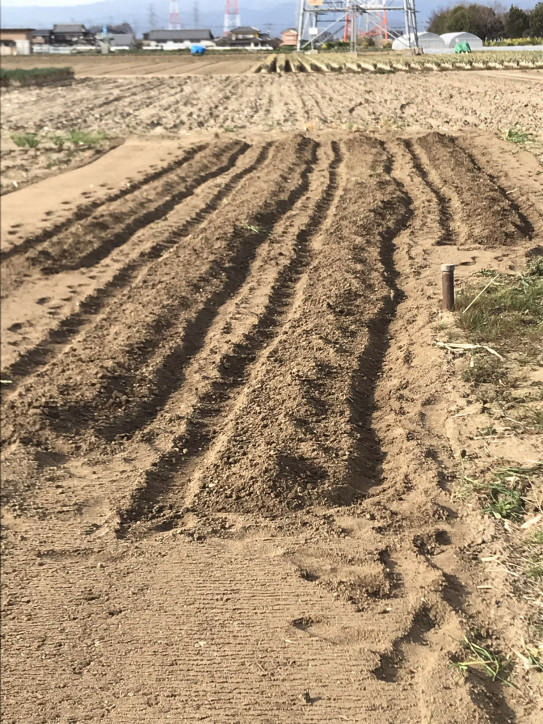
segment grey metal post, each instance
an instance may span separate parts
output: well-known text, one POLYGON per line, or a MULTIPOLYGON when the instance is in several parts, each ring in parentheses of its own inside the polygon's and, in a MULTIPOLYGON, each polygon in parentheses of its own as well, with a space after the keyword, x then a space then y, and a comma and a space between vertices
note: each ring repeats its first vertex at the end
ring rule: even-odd
POLYGON ((442 280, 442 293, 443 297, 442 306, 443 311, 452 311, 454 308, 455 299, 454 276, 455 265, 451 264, 441 264, 442 280))
POLYGON ((303 30, 304 20, 305 0, 300 0, 299 7, 298 28, 297 49, 298 53, 301 49, 302 37, 303 30))

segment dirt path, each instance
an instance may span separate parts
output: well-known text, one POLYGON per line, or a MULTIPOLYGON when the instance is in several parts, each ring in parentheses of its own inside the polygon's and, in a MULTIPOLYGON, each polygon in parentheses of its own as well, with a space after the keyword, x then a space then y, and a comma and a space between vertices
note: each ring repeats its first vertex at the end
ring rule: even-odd
POLYGON ((10 195, 6 226, 19 232, 4 245, 4 335, 3 396, 4 482, 3 709, 5 722, 265 722, 502 723, 536 724, 539 717, 527 688, 511 689, 475 676, 464 680, 449 664, 468 628, 491 629, 500 645, 509 647, 517 626, 495 602, 499 594, 479 590, 484 524, 451 497, 452 452, 446 429, 455 411, 450 376, 433 344, 439 297, 439 263, 457 262, 461 275, 493 263, 515 267, 542 240, 543 224, 536 168, 522 176, 513 162, 500 174, 493 139, 436 133, 397 135, 334 132, 211 137, 176 148, 159 144, 153 168, 143 171, 147 145, 132 156, 129 187, 119 147, 114 165, 99 161, 111 187, 78 205, 74 195, 98 169, 91 166, 48 181, 51 215, 43 215, 43 199, 27 218, 28 189, 10 195))

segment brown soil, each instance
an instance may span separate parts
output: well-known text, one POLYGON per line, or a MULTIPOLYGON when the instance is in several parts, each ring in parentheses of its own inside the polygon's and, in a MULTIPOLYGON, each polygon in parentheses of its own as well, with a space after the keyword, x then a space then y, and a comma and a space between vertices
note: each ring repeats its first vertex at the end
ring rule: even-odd
POLYGON ((162 53, 154 57, 152 52, 142 56, 135 55, 85 56, 54 56, 8 57, 2 58, 2 67, 7 68, 72 67, 77 78, 96 77, 160 76, 193 75, 238 74, 248 73, 264 56, 257 54, 238 55, 234 56, 228 54, 224 56, 213 54, 195 58, 189 55, 175 55, 169 56, 162 53))
POLYGON ((521 166, 508 148, 484 136, 458 137, 437 133, 401 137, 338 132, 215 139, 203 136, 192 144, 157 143, 154 168, 148 168, 151 144, 114 150, 118 179, 76 205, 73 192, 102 170, 107 177, 106 160, 48 181, 50 218, 25 205, 32 188, 9 195, 9 227, 24 222, 22 236, 4 244, 4 371, 4 480, 3 706, 5 722, 103 721, 326 722, 536 722, 534 684, 520 674, 511 690, 475 674, 465 680, 448 667, 468 629, 491 631, 497 648, 509 651, 524 629, 492 602, 510 597, 505 582, 498 591, 477 590, 482 573, 479 561, 493 528, 451 497, 453 437, 445 434, 455 380, 432 344, 439 299, 439 263, 454 261, 465 274, 493 263, 515 267, 541 241, 542 218, 536 167, 521 166), (496 172, 499 158, 509 161, 507 176, 496 172), (131 184, 121 173, 130 159, 131 184))
POLYGON ((234 77, 81 82, 65 89, 8 91, 3 131, 80 126, 144 132, 158 129, 158 138, 133 138, 89 164, 2 197, 2 380, 3 497, 2 706, 5 724, 164 722, 267 723, 537 724, 541 719, 542 678, 516 667, 511 688, 474 670, 464 679, 451 664, 462 654, 462 636, 478 630, 497 652, 512 656, 532 630, 532 609, 507 578, 488 569, 502 540, 499 525, 453 495, 461 449, 484 461, 543 459, 542 438, 476 443, 473 437, 482 416, 463 417, 471 403, 452 362, 433 344, 440 331, 440 263, 455 263, 460 282, 479 269, 517 270, 543 248, 542 169, 534 156, 487 133, 517 122, 539 134, 540 94, 525 101, 532 81, 468 76, 441 77, 306 78, 234 77), (218 132, 231 122, 244 133, 218 132), (508 101, 498 107, 492 98, 502 93, 508 101), (285 130, 263 133, 273 122, 285 130))
MULTIPOLYGON (((543 115, 542 70, 502 74, 469 73, 453 72, 428 76, 401 74, 378 76, 293 74, 281 75, 213 75, 208 76, 104 78, 77 81, 71 87, 2 90, 2 191, 11 191, 73 162, 84 160, 78 152, 72 160, 69 152, 57 153, 50 137, 77 128, 106 132, 111 140, 131 135, 176 136, 191 132, 213 131, 223 133, 246 131, 344 129, 377 130, 435 130, 445 133, 481 129, 497 133, 518 126, 533 135, 532 151, 543 159, 543 138, 540 120, 543 115), (42 140, 38 149, 18 149, 10 139, 14 132, 37 132, 42 140)), ((95 63, 97 59, 81 58, 82 62, 95 63)), ((116 58, 110 62, 126 62, 127 58, 116 58)))

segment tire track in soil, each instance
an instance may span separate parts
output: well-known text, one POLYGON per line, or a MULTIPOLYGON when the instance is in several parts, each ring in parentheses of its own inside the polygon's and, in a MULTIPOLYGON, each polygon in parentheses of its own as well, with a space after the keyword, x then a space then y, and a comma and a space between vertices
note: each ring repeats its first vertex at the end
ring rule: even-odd
MULTIPOLYGON (((122 266, 106 284, 90 294, 82 301, 77 311, 67 316, 38 344, 20 356, 15 363, 2 371, 2 375, 14 381, 7 393, 15 392, 22 380, 36 373, 39 369, 47 364, 69 344, 71 340, 117 299, 123 290, 130 285, 143 270, 146 264, 156 260, 190 234, 214 214, 223 200, 229 197, 243 179, 254 172, 268 157, 273 143, 267 142, 257 152, 256 157, 252 162, 236 171, 235 166, 229 179, 225 180, 223 175, 216 178, 220 186, 201 207, 182 224, 175 232, 167 234, 164 238, 160 235, 150 246, 145 248, 135 257, 122 266)), ((139 231, 149 231, 148 227, 139 231)))
POLYGON ((81 205, 67 218, 56 224, 45 229, 37 234, 27 237, 24 241, 5 250, 0 250, 0 262, 4 263, 15 256, 23 255, 36 247, 49 241, 72 228, 78 222, 89 218, 92 213, 117 201, 128 198, 150 184, 161 179, 177 169, 184 164, 193 159, 196 154, 204 150, 207 144, 200 144, 192 147, 183 153, 182 156, 154 171, 145 175, 139 180, 106 196, 81 205))
MULTIPOLYGON (((373 414, 383 402, 382 389, 376 402, 376 393, 392 370, 384 367, 390 351, 390 328, 400 315, 405 319, 405 295, 398 285, 397 254, 412 259, 409 249, 423 235, 430 238, 427 201, 428 188, 418 173, 402 140, 381 146, 387 157, 385 172, 396 190, 383 193, 389 200, 371 211, 388 223, 382 224, 380 253, 383 278, 391 293, 382 296, 380 310, 370 322, 370 337, 357 374, 353 377, 352 408, 354 422, 357 412, 364 411, 362 422, 368 432, 359 439, 358 445, 365 474, 369 465, 375 483, 364 502, 363 510, 376 512, 365 517, 388 522, 373 529, 382 536, 374 537, 372 547, 367 539, 328 542, 317 548, 302 545, 292 558, 301 576, 331 590, 354 606, 360 617, 354 631, 363 631, 366 644, 377 659, 371 670, 376 680, 384 685, 383 696, 401 686, 412 709, 419 712, 419 721, 427 721, 439 712, 444 722, 458 703, 458 692, 452 691, 446 677, 447 659, 443 652, 449 641, 458 639, 463 627, 462 608, 458 611, 446 598, 448 573, 432 560, 437 542, 442 546, 445 525, 436 504, 441 495, 437 465, 426 474, 420 458, 438 460, 423 448, 415 452, 395 451, 395 460, 402 458, 403 465, 388 464, 388 470, 382 465, 391 453, 390 427, 383 429, 372 420, 373 414), (428 508, 419 514, 413 500, 405 499, 404 478, 410 457, 414 459, 409 467, 419 472, 418 495, 427 496, 428 508), (438 699, 428 694, 427 677, 435 677, 439 691, 438 699), (387 212, 391 206, 398 205, 397 223, 391 224, 387 212), (387 482, 387 497, 381 496, 381 485, 387 482), (368 576, 368 560, 373 561, 372 576, 368 576), (377 560, 382 564, 381 572, 374 571, 377 560), (372 444, 377 454, 372 460, 372 444), (387 622, 382 624, 385 609, 387 622)), ((464 706, 474 717, 487 710, 470 685, 462 695, 464 706)), ((512 713, 497 688, 491 686, 499 711, 484 721, 498 722, 512 713)), ((397 383, 394 379, 383 386, 393 389, 397 383)), ((414 432, 407 420, 407 435, 414 432)), ((433 216, 440 225, 437 208, 433 216)), ((360 479, 361 471, 355 468, 355 476, 360 479)), ((443 495, 442 504, 447 505, 448 499, 443 495)))
MULTIPOLYGON (((405 420, 404 444, 399 448, 393 427, 383 421, 401 413, 403 393, 394 389, 397 383, 389 375, 404 375, 409 381, 411 360, 403 356, 399 366, 397 348, 389 355, 376 391, 378 416, 373 425, 381 440, 382 456, 381 466, 382 484, 370 490, 365 509, 379 511, 380 517, 388 509, 389 522, 386 528, 387 540, 394 540, 395 574, 404 584, 388 602, 392 617, 403 619, 395 636, 379 655, 379 664, 373 668, 374 677, 388 685, 409 686, 415 693, 422 721, 431 709, 446 719, 457 702, 447 683, 443 683, 438 703, 427 695, 427 681, 430 676, 445 682, 443 675, 447 663, 443 659, 444 642, 458 639, 464 628, 468 608, 466 598, 456 589, 457 595, 451 601, 449 589, 463 563, 445 559, 439 562, 433 557, 439 549, 449 544, 449 522, 444 514, 450 503, 443 477, 445 466, 438 453, 439 442, 423 428, 421 421, 412 414, 405 420), (416 485, 409 481, 412 470, 418 471, 416 485), (386 458, 393 457, 404 461, 400 467, 386 458), (404 614, 406 608, 411 611, 406 621, 404 614)), ((410 199, 411 219, 401 234, 393 258, 413 263, 410 247, 417 245, 420 237, 429 235, 427 209, 420 187, 425 182, 418 174, 413 177, 414 159, 405 153, 405 143, 401 140, 387 147, 390 160, 388 171, 395 184, 410 199)), ((472 717, 483 715, 485 721, 499 723, 505 719, 513 721, 514 715, 498 687, 490 682, 485 687, 492 698, 494 708, 489 709, 479 685, 469 682, 463 695, 466 704, 469 696, 472 717)), ((417 300, 407 298, 402 291, 395 312, 396 324, 399 317, 408 323, 410 314, 418 314, 417 300)), ((419 398, 419 410, 423 411, 425 382, 410 380, 411 394, 419 398)))
MULTIPOLYGON (((264 285, 259 284, 259 278, 253 270, 238 294, 226 293, 223 309, 218 312, 214 321, 217 338, 227 329, 229 339, 222 343, 224 350, 213 360, 213 352, 207 349, 217 376, 205 387, 204 394, 198 391, 195 401, 189 405, 181 399, 174 402, 178 409, 192 408, 185 419, 183 432, 169 441, 170 447, 146 472, 143 485, 136 490, 129 505, 119 513, 118 537, 126 537, 134 524, 156 520, 151 529, 164 531, 174 525, 192 474, 202 459, 208 455, 218 430, 225 424, 250 373, 250 369, 273 341, 289 313, 298 284, 311 261, 311 241, 320 228, 334 200, 338 185, 338 170, 342 161, 342 156, 338 142, 332 142, 329 151, 315 148, 311 168, 307 169, 307 193, 311 193, 309 173, 317 177, 313 184, 322 186, 314 203, 307 204, 300 195, 284 218, 278 218, 278 228, 270 234, 270 240, 283 237, 290 248, 290 256, 273 278, 264 285), (269 286, 263 303, 255 321, 246 329, 235 321, 236 310, 241 306, 258 308, 258 301, 252 304, 249 298, 262 296, 262 286, 269 286), (330 156, 325 164, 326 178, 322 178, 323 161, 318 162, 318 155, 330 156), (292 242, 293 226, 300 226, 292 242)), ((206 369, 206 377, 213 378, 209 362, 206 358, 205 339, 202 345, 204 361, 194 364, 196 380, 189 380, 190 369, 184 381, 189 391, 202 383, 199 370, 206 369)), ((210 335, 211 324, 205 330, 212 347, 214 335, 210 335)), ((149 427, 161 424, 155 419, 149 427)))
MULTIPOLYGON (((239 238, 239 209, 221 206, 222 216, 215 214, 206 232, 193 239, 191 245, 183 244, 177 253, 182 263, 193 263, 192 276, 179 275, 168 258, 162 257, 159 264, 149 269, 135 285, 131 286, 114 312, 99 318, 94 326, 48 368, 37 375, 47 374, 47 391, 35 387, 36 377, 31 378, 25 386, 35 390, 33 395, 21 394, 21 390, 7 402, 7 410, 14 414, 17 407, 33 408, 37 416, 27 424, 39 436, 46 436, 53 444, 58 435, 68 435, 70 439, 89 429, 96 444, 96 426, 103 424, 99 417, 110 418, 121 389, 136 394, 142 368, 148 360, 167 354, 165 341, 177 342, 190 318, 216 289, 224 273, 237 273, 228 263, 232 258, 239 259, 238 246, 242 244, 251 255, 250 239, 239 238), (130 318, 138 320, 131 329, 126 326, 123 316, 127 306, 130 318), (104 361, 96 354, 98 349, 108 350, 104 361), (150 294, 155 297, 152 306, 144 299, 150 294), (161 302, 155 296, 160 288, 161 302)), ((258 194, 252 174, 244 182, 244 191, 247 195, 245 209, 250 222, 263 223, 280 213, 295 197, 287 184, 300 175, 309 162, 308 155, 315 142, 298 134, 284 142, 277 142, 257 176, 267 189, 267 194, 258 194)), ((304 193, 303 184, 297 193, 304 193)))

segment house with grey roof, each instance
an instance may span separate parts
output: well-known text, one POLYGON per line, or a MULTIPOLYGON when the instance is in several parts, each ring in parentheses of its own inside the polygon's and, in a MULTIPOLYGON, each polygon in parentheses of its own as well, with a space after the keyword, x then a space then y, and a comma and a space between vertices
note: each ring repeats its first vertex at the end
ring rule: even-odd
POLYGON ((95 45, 95 36, 86 28, 84 24, 55 24, 50 34, 50 44, 58 46, 95 45))
POLYGON ((214 43, 214 37, 209 29, 181 29, 179 30, 152 30, 144 35, 144 47, 151 49, 158 49, 169 50, 190 48, 194 44, 204 45, 206 47, 213 47, 214 43))

